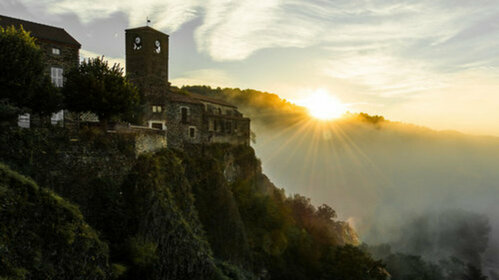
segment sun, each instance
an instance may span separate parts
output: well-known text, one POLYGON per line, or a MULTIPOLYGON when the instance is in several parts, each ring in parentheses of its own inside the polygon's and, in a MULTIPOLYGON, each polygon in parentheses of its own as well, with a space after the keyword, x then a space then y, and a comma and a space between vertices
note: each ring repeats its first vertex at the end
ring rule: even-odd
POLYGON ((310 115, 315 118, 322 120, 330 120, 338 118, 342 116, 346 111, 346 106, 343 104, 336 98, 323 89, 318 89, 309 94, 310 95, 299 103, 304 106, 308 109, 310 115))

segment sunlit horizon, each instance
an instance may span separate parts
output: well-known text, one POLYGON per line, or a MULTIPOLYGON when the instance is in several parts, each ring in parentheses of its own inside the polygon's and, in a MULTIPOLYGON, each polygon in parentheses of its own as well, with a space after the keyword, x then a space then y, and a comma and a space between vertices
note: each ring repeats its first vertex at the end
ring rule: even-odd
POLYGON ((317 89, 313 91, 308 93, 305 98, 298 100, 295 102, 297 105, 305 107, 307 109, 310 116, 317 119, 326 121, 340 118, 342 115, 346 113, 346 105, 344 104, 337 98, 325 89, 317 89))

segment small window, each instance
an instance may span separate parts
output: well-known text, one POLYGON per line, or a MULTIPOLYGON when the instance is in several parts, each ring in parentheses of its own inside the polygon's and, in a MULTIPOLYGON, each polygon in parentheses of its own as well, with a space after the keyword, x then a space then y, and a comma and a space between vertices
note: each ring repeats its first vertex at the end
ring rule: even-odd
POLYGON ((51 80, 53 84, 57 87, 62 87, 63 85, 63 69, 58 67, 51 67, 51 80))
POLYGON ((190 127, 189 130, 189 134, 190 138, 195 138, 196 136, 196 128, 194 127, 190 127))
POLYGON ((185 124, 186 122, 187 124, 188 112, 188 108, 186 107, 181 107, 181 122, 185 124))
POLYGON ((163 124, 161 123, 151 123, 151 127, 156 129, 163 130, 163 124))
POLYGON ((52 48, 52 54, 55 55, 60 55, 60 49, 58 48, 52 48))
POLYGON ((215 129, 214 130, 215 126, 215 121, 212 119, 210 119, 209 122, 209 131, 214 131, 215 129))
POLYGON ((24 128, 30 128, 30 114, 28 113, 22 115, 18 115, 18 126, 24 128))
POLYGON ((152 112, 157 113, 163 112, 162 111, 162 106, 157 105, 153 105, 152 108, 152 112))
POLYGON ((51 124, 54 125, 61 124, 64 120, 64 110, 60 110, 59 112, 55 113, 52 114, 51 119, 51 124))
POLYGON ((230 133, 228 134, 232 133, 232 128, 231 121, 226 121, 225 125, 225 129, 227 133, 230 133))

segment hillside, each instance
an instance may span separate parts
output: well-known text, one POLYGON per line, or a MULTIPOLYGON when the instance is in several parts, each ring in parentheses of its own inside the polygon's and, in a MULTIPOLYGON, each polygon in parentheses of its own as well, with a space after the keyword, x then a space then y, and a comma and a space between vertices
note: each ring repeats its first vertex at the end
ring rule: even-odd
MULTIPOLYGON (((348 277, 346 279, 385 279, 385 271, 364 249, 353 246, 358 244, 358 236, 347 223, 336 219, 336 212, 326 204, 315 208, 308 198, 299 195, 287 196, 283 190, 275 187, 262 172, 259 161, 250 147, 219 145, 187 147, 184 151, 166 149, 154 154, 143 154, 137 158, 130 146, 130 139, 122 135, 108 135, 94 129, 83 130, 77 134, 58 128, 29 130, 13 128, 2 130, 0 140, 0 160, 19 172, 33 178, 41 187, 55 191, 80 209, 82 219, 99 234, 95 236, 107 249, 101 278, 136 279, 296 279, 348 277)), ((1 272, 0 277, 10 277, 10 272, 1 272)), ((15 187, 8 181, 4 187, 11 188, 15 187)), ((45 246, 43 239, 37 241, 39 246, 45 246)), ((28 273, 33 273, 33 267, 26 267, 28 273)), ((47 213, 48 220, 57 217, 47 213)), ((22 239, 17 245, 25 246, 22 239)), ((66 279, 55 275, 53 279, 66 279)))
POLYGON ((77 207, 69 203, 49 190, 40 188, 37 184, 13 171, 1 163, 0 166, 0 279, 105 279, 112 273, 108 261, 109 256, 107 245, 99 239, 97 233, 86 223, 77 207))

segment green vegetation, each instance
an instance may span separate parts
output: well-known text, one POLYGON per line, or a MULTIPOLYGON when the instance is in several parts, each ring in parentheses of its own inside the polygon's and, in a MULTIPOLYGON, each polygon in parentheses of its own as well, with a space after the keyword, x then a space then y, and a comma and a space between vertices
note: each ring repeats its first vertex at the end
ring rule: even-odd
POLYGON ((217 145, 188 147, 183 151, 166 150, 153 154, 144 154, 137 158, 126 147, 131 144, 125 136, 103 134, 100 130, 87 130, 73 135, 62 129, 34 129, 26 130, 14 128, 0 132, 0 160, 36 179, 41 186, 52 188, 72 202, 78 204, 88 224, 99 232, 99 239, 109 247, 109 264, 105 275, 126 279, 281 279, 340 279, 352 274, 351 279, 386 279, 384 267, 361 248, 354 246, 358 242, 355 234, 348 224, 336 220, 334 209, 325 205, 315 209, 307 198, 300 196, 286 197, 284 191, 275 187, 261 172, 260 164, 251 148, 243 146, 217 145))
POLYGON ((261 172, 260 162, 256 158, 252 149, 248 147, 224 145, 213 145, 204 147, 189 146, 179 157, 184 159, 184 166, 196 199, 195 204, 213 250, 215 257, 240 265, 251 270, 258 276, 273 279, 386 279, 386 273, 381 263, 373 260, 368 253, 355 246, 358 242, 355 232, 343 221, 335 221, 336 215, 333 209, 325 204, 316 209, 308 198, 298 195, 286 197, 284 190, 276 188, 261 172), (232 172, 236 173, 235 180, 229 182, 224 179, 223 174, 227 175, 232 172))
POLYGON ((44 65, 42 61, 42 53, 38 46, 35 45, 35 39, 22 29, 17 29, 13 27, 4 28, 0 27, 0 106, 2 121, 16 119, 18 113, 25 112, 33 113, 45 116, 60 109, 62 104, 62 96, 58 90, 52 85, 49 78, 44 72, 44 65))
POLYGON ((108 263, 108 247, 104 242, 100 241, 97 234, 84 220, 77 207, 46 189, 41 188, 30 180, 9 169, 6 165, 0 164, 0 279, 107 279, 110 273, 108 263))
POLYGON ((76 112, 85 112, 89 111, 95 113, 102 121, 119 120, 126 120, 131 121, 138 118, 139 106, 139 95, 138 90, 123 76, 123 69, 117 63, 110 67, 103 57, 98 57, 93 59, 89 59, 80 64, 77 68, 71 70, 64 76, 67 80, 63 91, 65 98, 65 104, 67 109, 76 112))
POLYGON ((214 279, 219 272, 211 256, 209 245, 204 238, 204 233, 198 220, 190 188, 178 159, 170 152, 166 150, 155 155, 142 155, 130 172, 123 186, 123 210, 126 215, 125 232, 111 239, 119 254, 115 254, 116 258, 130 268, 125 279, 214 279))

